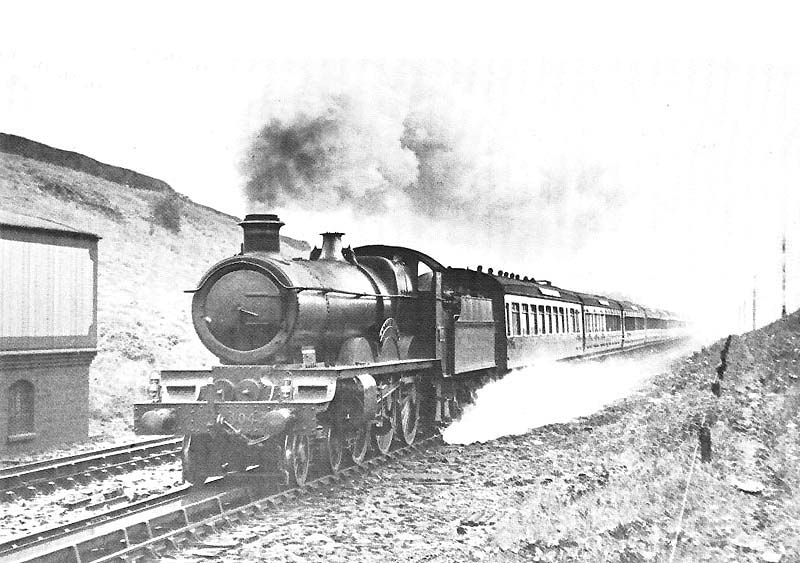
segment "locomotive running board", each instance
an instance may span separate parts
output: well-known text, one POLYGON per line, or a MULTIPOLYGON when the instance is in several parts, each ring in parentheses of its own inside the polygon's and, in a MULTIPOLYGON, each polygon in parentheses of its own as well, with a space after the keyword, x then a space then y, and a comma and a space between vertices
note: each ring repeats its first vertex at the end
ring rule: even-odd
POLYGON ((256 432, 267 427, 279 426, 273 419, 277 410, 289 408, 296 409, 291 421, 295 424, 312 419, 333 400, 338 380, 396 374, 406 375, 439 369, 439 360, 400 360, 351 366, 328 366, 314 367, 292 366, 216 366, 210 370, 174 372, 178 381, 171 381, 171 372, 163 372, 162 384, 169 390, 179 383, 192 390, 192 400, 170 400, 169 392, 164 402, 134 403, 134 430, 138 435, 151 435, 198 433, 207 432, 214 428, 220 416, 235 423, 242 432, 256 432), (232 387, 247 379, 257 380, 272 389, 267 400, 220 400, 212 393, 212 400, 196 400, 200 385, 213 385, 212 381, 225 381, 232 387), (290 396, 282 397, 279 390, 284 381, 289 381, 293 391, 290 396))

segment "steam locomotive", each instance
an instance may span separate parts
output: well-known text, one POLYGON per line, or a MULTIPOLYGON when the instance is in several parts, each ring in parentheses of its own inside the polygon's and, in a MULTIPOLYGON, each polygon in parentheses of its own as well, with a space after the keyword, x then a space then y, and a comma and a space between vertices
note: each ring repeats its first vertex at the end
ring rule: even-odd
POLYGON ((258 465, 301 486, 306 480, 313 462, 335 473, 346 463, 362 464, 372 446, 385 454, 397 443, 414 444, 422 424, 446 422, 455 417, 477 387, 512 370, 543 360, 595 356, 681 338, 685 324, 672 313, 556 287, 549 282, 507 273, 446 267, 423 253, 403 247, 379 245, 343 248, 341 233, 323 233, 322 248, 314 248, 308 260, 281 256, 279 230, 284 224, 273 214, 250 214, 240 224, 244 232, 241 252, 212 266, 192 293, 192 320, 200 340, 222 363, 208 370, 165 370, 150 382, 151 401, 134 406, 134 423, 137 434, 184 434, 182 458, 184 480, 200 485, 210 476, 258 465))

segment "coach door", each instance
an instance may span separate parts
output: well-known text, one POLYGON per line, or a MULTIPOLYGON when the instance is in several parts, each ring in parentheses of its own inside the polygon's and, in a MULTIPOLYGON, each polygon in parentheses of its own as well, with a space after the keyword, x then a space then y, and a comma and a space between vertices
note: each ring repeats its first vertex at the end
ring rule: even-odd
POLYGON ((488 298, 462 296, 460 314, 455 316, 454 323, 454 373, 460 373, 495 367, 495 322, 493 316, 492 300, 488 298))

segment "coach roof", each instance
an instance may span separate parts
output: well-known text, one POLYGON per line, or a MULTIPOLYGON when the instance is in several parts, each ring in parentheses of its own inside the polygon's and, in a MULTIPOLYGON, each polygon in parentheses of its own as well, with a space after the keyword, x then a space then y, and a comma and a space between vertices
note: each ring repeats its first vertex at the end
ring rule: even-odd
POLYGON ((572 291, 564 289, 539 281, 531 281, 519 280, 515 278, 500 276, 494 276, 497 281, 500 282, 507 294, 519 295, 577 303, 581 302, 577 295, 572 291))

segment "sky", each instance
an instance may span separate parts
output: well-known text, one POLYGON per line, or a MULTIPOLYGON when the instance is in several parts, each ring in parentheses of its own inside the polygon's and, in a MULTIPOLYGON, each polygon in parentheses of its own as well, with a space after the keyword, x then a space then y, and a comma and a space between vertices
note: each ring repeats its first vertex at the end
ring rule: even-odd
POLYGON ((317 243, 320 231, 345 231, 345 244, 383 242, 420 248, 447 265, 474 267, 478 264, 550 280, 563 287, 625 295, 651 306, 673 309, 694 318, 709 338, 743 330, 751 321, 753 287, 758 291, 757 324, 776 319, 781 308, 780 241, 786 230, 789 264, 787 307, 800 308, 800 111, 800 47, 788 3, 724 3, 644 5, 640 3, 532 3, 406 2, 394 8, 365 2, 315 3, 138 3, 120 8, 109 3, 31 3, 4 6, 0 30, 0 129, 160 178, 196 201, 238 216, 252 210, 277 212, 286 223, 283 233, 317 243), (247 161, 253 154, 268 124, 282 134, 309 123, 325 125, 319 146, 322 160, 312 179, 275 197, 247 161))

